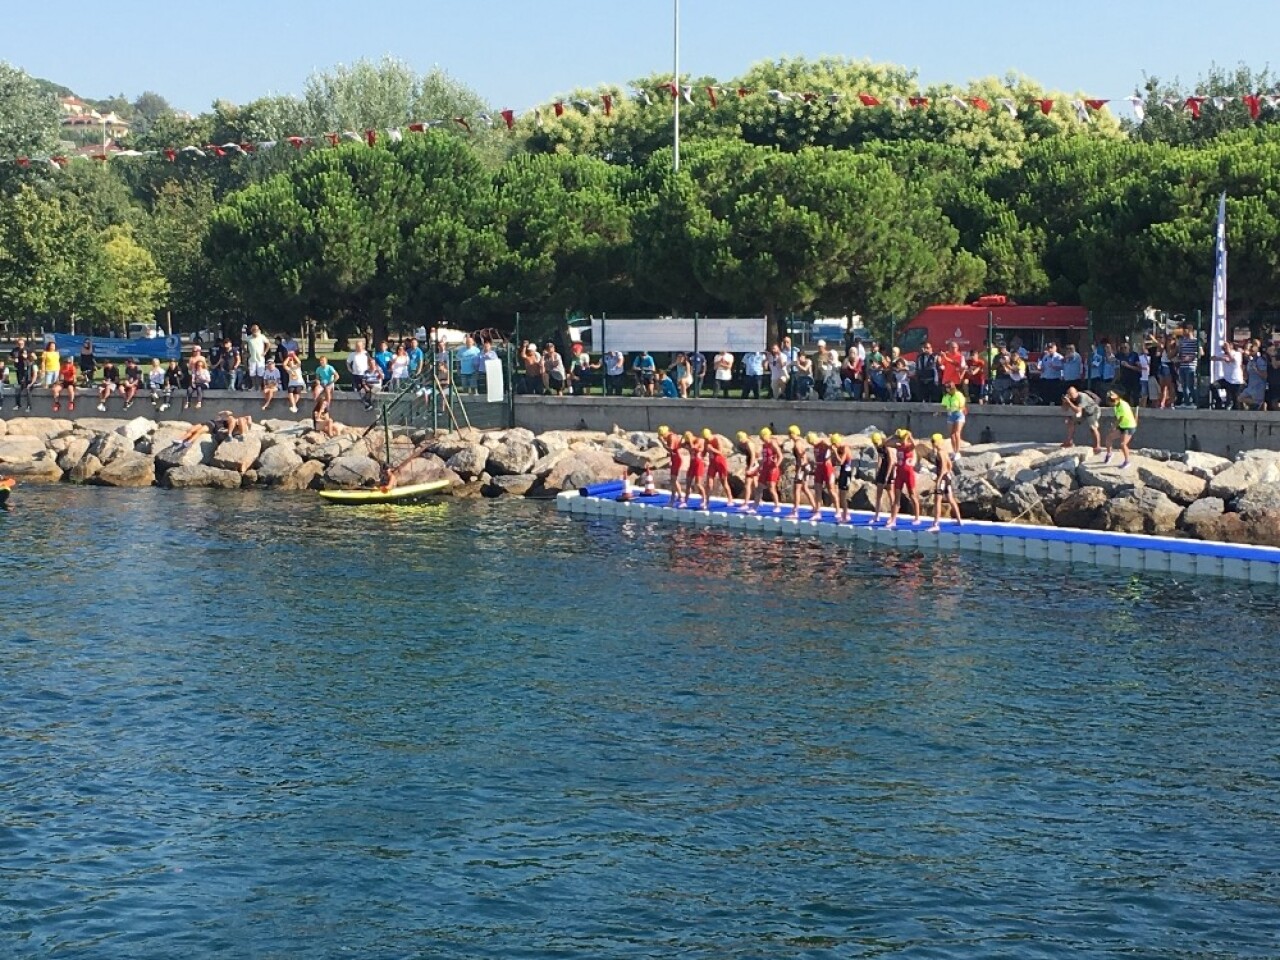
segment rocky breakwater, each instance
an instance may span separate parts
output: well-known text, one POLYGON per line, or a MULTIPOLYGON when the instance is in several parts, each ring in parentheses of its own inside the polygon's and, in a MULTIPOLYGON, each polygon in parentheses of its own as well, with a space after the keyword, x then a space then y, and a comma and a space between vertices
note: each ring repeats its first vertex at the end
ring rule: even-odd
MULTIPOLYGON (((1280 451, 1247 451, 1233 460, 1197 452, 1137 451, 1126 468, 1106 463, 1086 449, 1014 444, 971 446, 956 464, 956 493, 967 518, 1242 542, 1280 547, 1280 451)), ((178 444, 190 425, 174 422, 18 418, 0 422, 0 473, 31 482, 74 482, 124 487, 160 486, 169 488, 262 486, 283 490, 373 487, 385 455, 382 432, 350 428, 331 438, 295 421, 269 420, 252 426, 246 437, 218 441, 206 435, 184 448, 178 444)), ((651 468, 659 487, 669 486, 668 459, 655 434, 642 432, 553 431, 538 435, 520 429, 441 433, 398 429, 392 437, 390 456, 402 485, 445 479, 455 495, 546 497, 651 468)), ((845 437, 859 454, 849 497, 855 509, 873 509, 875 456, 866 433, 845 437)), ((745 457, 737 452, 730 457, 731 485, 739 496, 744 489, 745 457)), ((925 510, 931 509, 932 469, 923 470, 918 479, 925 510)), ((791 489, 793 464, 786 458, 780 488, 785 497, 791 489)), ((919 451, 926 463, 933 454, 925 443, 919 451)))

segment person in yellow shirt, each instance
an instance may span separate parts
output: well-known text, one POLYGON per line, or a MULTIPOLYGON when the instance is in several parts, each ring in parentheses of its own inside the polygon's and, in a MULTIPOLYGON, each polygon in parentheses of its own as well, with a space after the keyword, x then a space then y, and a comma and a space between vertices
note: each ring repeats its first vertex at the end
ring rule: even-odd
POLYGON ((57 346, 53 341, 49 341, 41 355, 41 365, 42 379, 44 386, 51 388, 58 382, 61 360, 57 346))
POLYGON ((1108 402, 1112 404, 1116 422, 1107 436, 1107 451, 1103 462, 1108 463, 1111 458, 1115 441, 1119 440, 1123 458, 1120 468, 1129 466, 1130 443, 1137 426, 1137 418, 1131 406, 1115 390, 1107 392, 1108 402))

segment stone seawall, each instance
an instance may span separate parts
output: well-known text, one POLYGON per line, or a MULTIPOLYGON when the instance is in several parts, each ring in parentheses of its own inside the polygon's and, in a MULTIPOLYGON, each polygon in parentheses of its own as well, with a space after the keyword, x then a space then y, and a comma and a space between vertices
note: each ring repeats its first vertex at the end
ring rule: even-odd
MULTIPOLYGON (((273 420, 253 424, 246 437, 217 440, 205 434, 186 448, 179 444, 190 424, 178 421, 92 419, 81 421, 22 417, 0 422, 0 473, 27 482, 70 482, 122 487, 268 487, 283 490, 373 487, 383 461, 400 464, 398 479, 404 485, 445 479, 457 495, 547 496, 651 469, 658 487, 669 487, 668 456, 653 432, 553 430, 536 435, 527 429, 457 433, 395 429, 388 458, 383 431, 348 426, 333 438, 311 430, 309 422, 273 420)), ((1205 453, 1140 449, 1124 469, 1082 448, 1015 444, 973 444, 956 464, 956 489, 965 517, 1134 533, 1169 534, 1280 547, 1280 451, 1242 451, 1234 460, 1205 453)), ((846 437, 859 453, 849 501, 857 509, 873 509, 875 457, 866 434, 846 437)), ((922 443, 919 485, 926 513, 932 508, 931 450, 922 443)), ((744 487, 745 456, 731 456, 731 484, 739 497, 744 487)), ((791 491, 792 475, 785 471, 779 489, 791 491)))

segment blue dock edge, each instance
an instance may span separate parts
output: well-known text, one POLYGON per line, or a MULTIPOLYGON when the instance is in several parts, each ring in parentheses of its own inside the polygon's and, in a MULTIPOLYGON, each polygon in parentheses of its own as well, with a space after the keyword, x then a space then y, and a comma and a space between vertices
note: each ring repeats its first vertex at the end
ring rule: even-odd
POLYGON ((672 508, 670 494, 663 490, 647 497, 631 486, 629 500, 620 500, 625 486, 620 480, 558 495, 557 510, 575 515, 622 518, 728 529, 755 533, 845 541, 860 540, 898 548, 976 551, 1033 560, 1073 562, 1156 573, 1222 577, 1280 586, 1280 549, 1209 541, 986 521, 942 521, 940 532, 930 534, 931 514, 920 526, 912 526, 911 515, 900 516, 895 530, 871 524, 871 512, 851 511, 851 522, 837 524, 833 507, 822 508, 815 524, 810 508, 801 507, 799 520, 790 519, 791 505, 765 506, 755 515, 729 508, 723 498, 712 498, 704 511, 697 496, 691 498, 694 508, 672 508))

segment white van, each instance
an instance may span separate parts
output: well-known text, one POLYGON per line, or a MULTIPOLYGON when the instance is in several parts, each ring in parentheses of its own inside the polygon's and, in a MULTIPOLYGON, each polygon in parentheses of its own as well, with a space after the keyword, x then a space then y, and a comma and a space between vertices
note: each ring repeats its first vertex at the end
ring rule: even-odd
POLYGON ((161 335, 159 330, 155 324, 150 323, 134 322, 127 325, 127 335, 128 339, 153 339, 161 335))

